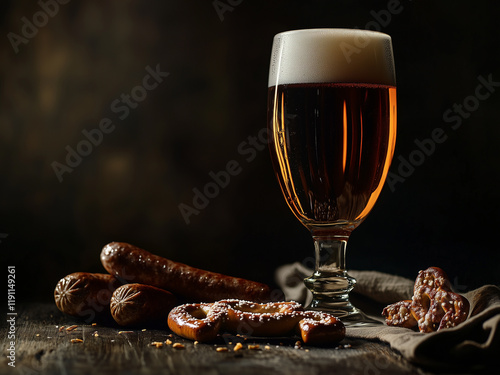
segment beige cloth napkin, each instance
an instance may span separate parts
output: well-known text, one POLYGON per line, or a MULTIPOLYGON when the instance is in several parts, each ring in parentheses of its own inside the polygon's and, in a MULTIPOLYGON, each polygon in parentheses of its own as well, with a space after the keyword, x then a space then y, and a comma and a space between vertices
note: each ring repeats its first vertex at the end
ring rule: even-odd
MULTIPOLYGON (((429 369, 440 370, 480 371, 494 369, 500 373, 500 288, 493 285, 487 285, 464 294, 471 304, 469 318, 459 326, 431 333, 419 333, 405 328, 382 325, 371 327, 347 327, 346 333, 347 337, 377 340, 387 343, 409 361, 429 369)), ((401 277, 374 271, 349 271, 349 274, 358 280, 350 299, 372 318, 383 321, 381 314, 383 306, 405 299, 411 299, 414 281, 401 277)), ((310 302, 311 295, 302 282, 303 278, 311 275, 312 271, 299 263, 293 263, 278 268, 275 273, 276 281, 283 291, 287 300, 293 300, 306 304, 310 302)))

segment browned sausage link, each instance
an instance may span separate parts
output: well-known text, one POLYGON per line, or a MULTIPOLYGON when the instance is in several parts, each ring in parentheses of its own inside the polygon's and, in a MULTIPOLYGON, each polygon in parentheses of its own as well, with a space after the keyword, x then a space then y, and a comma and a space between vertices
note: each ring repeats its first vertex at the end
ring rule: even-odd
POLYGON ((212 302, 222 299, 243 299, 258 302, 268 301, 270 296, 270 288, 264 284, 239 278, 227 276, 218 273, 202 270, 155 255, 135 246, 125 243, 114 242, 104 246, 101 255, 101 261, 104 267, 109 273, 126 282, 152 285, 171 292, 179 297, 189 301, 204 302, 212 302))
POLYGON ((176 306, 177 299, 172 293, 149 285, 133 283, 124 285, 116 289, 111 299, 110 308, 112 316, 119 325, 126 326, 142 326, 167 327, 167 320, 169 312, 176 306))
POLYGON ((54 291, 54 297, 56 305, 60 311, 66 314, 82 318, 89 322, 97 318, 110 318, 110 313, 109 306, 112 294, 121 284, 114 276, 108 274, 79 272, 67 275, 58 282, 54 291))

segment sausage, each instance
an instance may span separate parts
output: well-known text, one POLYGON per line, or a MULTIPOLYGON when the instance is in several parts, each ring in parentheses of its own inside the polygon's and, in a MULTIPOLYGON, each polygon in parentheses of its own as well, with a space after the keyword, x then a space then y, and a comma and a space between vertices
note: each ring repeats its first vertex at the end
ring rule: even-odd
POLYGON ((123 285, 116 289, 111 298, 110 307, 111 314, 113 318, 119 325, 126 326, 143 326, 166 327, 169 312, 176 306, 177 300, 173 294, 167 291, 149 285, 135 283, 123 285))
POLYGON ((121 284, 115 277, 109 274, 80 272, 76 272, 63 277, 57 284, 54 291, 54 297, 56 305, 60 311, 69 315, 85 319, 86 322, 90 322, 96 319, 106 319, 110 318, 110 312, 109 307, 112 294, 121 284))
POLYGON ((243 299, 258 302, 269 301, 270 289, 267 285, 256 282, 199 269, 152 254, 131 244, 117 242, 113 242, 104 246, 100 255, 102 264, 107 271, 125 283, 138 283, 150 285, 169 291, 178 297, 187 301, 202 302, 214 302, 221 299, 243 299))

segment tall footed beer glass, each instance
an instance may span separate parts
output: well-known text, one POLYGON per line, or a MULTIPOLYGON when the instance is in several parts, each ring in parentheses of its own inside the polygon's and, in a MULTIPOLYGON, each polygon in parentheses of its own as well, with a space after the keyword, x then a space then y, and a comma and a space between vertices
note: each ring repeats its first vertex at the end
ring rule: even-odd
POLYGON ((346 247, 350 234, 365 218, 374 206, 385 181, 394 151, 396 136, 396 83, 391 38, 383 33, 359 30, 335 29, 313 29, 291 31, 278 34, 274 37, 269 76, 268 103, 268 121, 271 154, 276 175, 288 205, 295 215, 312 234, 315 250, 315 272, 304 281, 314 296, 309 309, 326 311, 338 316, 347 324, 369 324, 370 320, 349 302, 349 294, 356 281, 346 272, 346 247))

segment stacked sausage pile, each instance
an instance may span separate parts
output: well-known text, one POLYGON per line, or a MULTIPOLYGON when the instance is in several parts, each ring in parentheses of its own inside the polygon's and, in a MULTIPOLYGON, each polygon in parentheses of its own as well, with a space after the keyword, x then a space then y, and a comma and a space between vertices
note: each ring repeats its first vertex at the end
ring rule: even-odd
POLYGON ((304 342, 312 344, 326 344, 341 341, 345 335, 345 327, 337 318, 325 313, 306 312, 301 305, 294 303, 259 303, 269 301, 271 289, 265 284, 198 269, 157 256, 135 246, 125 243, 113 242, 102 248, 101 261, 108 274, 96 274, 81 272, 69 274, 58 282, 54 294, 56 305, 62 312, 88 320, 106 319, 109 314, 119 324, 125 326, 164 326, 167 321, 171 330, 183 337, 200 341, 211 341, 221 330, 240 334, 243 326, 253 336, 271 336, 288 334, 295 330, 301 333, 304 342), (201 303, 180 304, 178 303, 200 301, 201 303))

